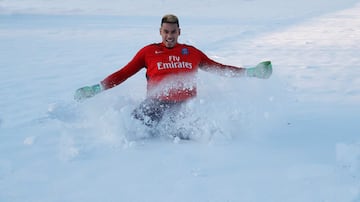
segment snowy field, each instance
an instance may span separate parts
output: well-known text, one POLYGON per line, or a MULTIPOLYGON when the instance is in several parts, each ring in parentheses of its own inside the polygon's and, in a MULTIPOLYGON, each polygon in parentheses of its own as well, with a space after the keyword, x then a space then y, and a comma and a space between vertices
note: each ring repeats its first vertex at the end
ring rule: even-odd
POLYGON ((360 202, 360 0, 292 0, 201 0, 197 1, 135 0, 130 2, 90 0, 0 0, 0 202, 116 202, 120 201, 203 202, 360 202), (80 87, 97 83, 127 63, 141 47, 161 40, 159 33, 160 18, 169 12, 179 16, 182 30, 179 42, 194 45, 219 62, 240 66, 250 67, 264 60, 272 60, 274 73, 269 80, 226 78, 199 71, 198 84, 199 96, 185 107, 184 112, 187 116, 177 124, 197 132, 190 141, 179 141, 164 137, 149 138, 143 127, 130 118, 130 113, 145 97, 146 83, 144 70, 119 86, 79 104, 73 100, 74 91, 80 87))

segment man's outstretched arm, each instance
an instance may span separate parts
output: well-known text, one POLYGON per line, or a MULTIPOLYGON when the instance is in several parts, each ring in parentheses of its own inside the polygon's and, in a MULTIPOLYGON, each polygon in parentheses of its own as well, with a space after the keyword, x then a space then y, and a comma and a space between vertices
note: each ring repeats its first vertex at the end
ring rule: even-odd
POLYGON ((144 49, 141 49, 130 62, 121 69, 106 77, 104 80, 97 84, 91 86, 87 86, 80 88, 75 91, 74 99, 77 101, 82 101, 86 99, 94 96, 99 93, 103 91, 114 87, 120 84, 133 75, 143 68, 145 66, 144 59, 144 49))
POLYGON ((204 55, 202 62, 199 67, 205 71, 214 72, 220 75, 231 77, 243 77, 243 76, 260 78, 263 79, 267 79, 271 76, 272 72, 272 65, 270 61, 265 61, 260 63, 254 67, 245 68, 226 65, 219 63, 211 59, 204 55))

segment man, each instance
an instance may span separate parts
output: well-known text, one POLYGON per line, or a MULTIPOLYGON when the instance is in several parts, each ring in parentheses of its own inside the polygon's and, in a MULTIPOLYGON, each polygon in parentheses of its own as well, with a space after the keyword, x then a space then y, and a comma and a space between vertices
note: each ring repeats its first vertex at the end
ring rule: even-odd
POLYGON ((178 43, 178 38, 180 34, 179 20, 176 16, 170 14, 163 17, 161 21, 160 34, 162 38, 162 42, 148 45, 142 48, 128 64, 118 71, 110 75, 98 84, 91 86, 82 87, 75 92, 75 100, 81 101, 120 84, 143 68, 146 68, 147 88, 147 97, 133 113, 134 118, 141 120, 146 125, 152 127, 158 124, 165 114, 172 113, 176 113, 181 105, 190 99, 195 97, 197 93, 196 84, 196 74, 199 68, 206 71, 211 71, 221 75, 233 77, 242 77, 244 76, 268 79, 272 73, 272 67, 269 61, 263 62, 252 68, 243 68, 221 64, 210 59, 201 51, 192 46, 178 43))

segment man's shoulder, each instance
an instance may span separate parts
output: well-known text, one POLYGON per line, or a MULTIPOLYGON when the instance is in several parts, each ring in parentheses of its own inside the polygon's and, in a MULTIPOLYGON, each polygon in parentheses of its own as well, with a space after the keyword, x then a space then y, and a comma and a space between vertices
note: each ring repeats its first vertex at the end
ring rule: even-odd
POLYGON ((151 43, 153 44, 149 44, 145 46, 139 50, 138 54, 144 54, 157 50, 160 46, 160 44, 158 43, 151 43))
POLYGON ((143 49, 147 49, 156 48, 160 47, 162 45, 159 43, 152 43, 150 44, 149 44, 143 47, 143 49))
POLYGON ((196 49, 197 51, 197 48, 195 46, 187 44, 179 44, 183 47, 184 47, 192 49, 196 49))

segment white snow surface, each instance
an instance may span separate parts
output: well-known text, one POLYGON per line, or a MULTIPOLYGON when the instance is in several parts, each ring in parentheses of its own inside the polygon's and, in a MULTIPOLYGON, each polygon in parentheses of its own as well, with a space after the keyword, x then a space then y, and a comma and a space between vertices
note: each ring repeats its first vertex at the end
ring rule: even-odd
POLYGON ((129 2, 110 0, 0 0, 0 202, 100 202, 137 201, 252 202, 360 202, 360 196, 360 2, 356 0, 292 0, 209 0, 205 1, 135 0, 129 2), (179 15, 181 30, 180 42, 194 45, 219 62, 250 68, 263 60, 272 60, 274 75, 268 80, 244 78, 228 78, 204 72, 198 74, 198 97, 187 104, 182 111, 184 116, 173 129, 183 128, 192 131, 192 141, 167 138, 168 131, 162 131, 160 137, 152 138, 141 124, 131 118, 131 112, 145 98, 146 82, 144 70, 117 87, 79 104, 73 100, 74 91, 80 87, 97 83, 127 63, 142 46, 160 41, 159 30, 160 18, 169 12, 179 15))

